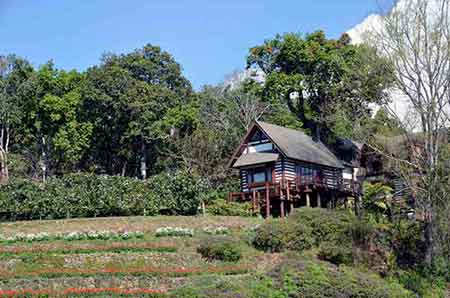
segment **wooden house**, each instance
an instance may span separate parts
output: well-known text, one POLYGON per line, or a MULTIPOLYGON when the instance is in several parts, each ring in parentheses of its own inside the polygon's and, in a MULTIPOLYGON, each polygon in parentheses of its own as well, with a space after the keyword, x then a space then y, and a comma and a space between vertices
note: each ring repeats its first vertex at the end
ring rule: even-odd
POLYGON ((358 165, 354 165, 351 161, 341 159, 321 142, 314 140, 303 132, 263 122, 257 121, 250 128, 230 160, 229 166, 239 171, 241 191, 237 193, 230 193, 229 200, 236 200, 251 201, 253 208, 263 213, 267 216, 276 215, 283 217, 295 208, 303 206, 317 207, 334 206, 339 199, 360 196, 360 185, 357 179, 358 165))

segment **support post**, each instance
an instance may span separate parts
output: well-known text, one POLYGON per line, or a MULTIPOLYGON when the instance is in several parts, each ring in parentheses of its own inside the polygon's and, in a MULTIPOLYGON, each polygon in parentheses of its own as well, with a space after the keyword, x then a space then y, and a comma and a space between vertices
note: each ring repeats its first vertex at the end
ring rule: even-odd
POLYGON ((284 206, 284 198, 285 200, 283 192, 281 189, 280 194, 280 214, 281 218, 284 218, 285 217, 284 206))
POLYGON ((320 208, 321 208, 321 204, 322 206, 321 201, 321 197, 320 192, 317 192, 317 207, 320 208))
POLYGON ((254 213, 256 210, 256 190, 253 190, 252 195, 252 209, 254 213))
POLYGON ((306 193, 306 207, 310 207, 311 206, 310 202, 310 198, 309 193, 306 193))
POLYGON ((265 186, 266 194, 266 218, 270 217, 270 197, 269 186, 267 182, 266 182, 265 186))
POLYGON ((289 210, 288 212, 289 214, 292 213, 293 209, 293 203, 290 196, 290 186, 288 182, 288 187, 286 191, 287 200, 289 205, 289 210))
POLYGON ((261 194, 258 190, 257 195, 257 199, 256 204, 258 212, 262 211, 261 210, 260 208, 261 200, 261 194))

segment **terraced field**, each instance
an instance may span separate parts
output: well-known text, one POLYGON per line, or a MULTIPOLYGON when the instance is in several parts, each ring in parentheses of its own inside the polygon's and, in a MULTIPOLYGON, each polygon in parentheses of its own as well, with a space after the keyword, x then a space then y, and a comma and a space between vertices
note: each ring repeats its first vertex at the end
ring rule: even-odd
POLYGON ((133 297, 152 296, 166 296, 173 290, 186 284, 194 283, 200 278, 219 276, 226 279, 243 280, 251 273, 266 269, 272 263, 267 260, 268 256, 244 244, 247 234, 261 220, 254 218, 226 217, 131 217, 129 218, 108 218, 6 223, 0 224, 0 297, 57 296, 69 297, 74 296, 97 296, 108 297, 116 295, 133 297), (231 238, 242 244, 243 256, 240 261, 233 263, 218 261, 207 261, 197 252, 197 248, 202 241, 213 237, 226 237, 231 238), (193 230, 193 236, 177 237, 157 237, 157 230, 163 227, 176 227, 193 230), (228 235, 211 235, 210 231, 222 226, 228 235))

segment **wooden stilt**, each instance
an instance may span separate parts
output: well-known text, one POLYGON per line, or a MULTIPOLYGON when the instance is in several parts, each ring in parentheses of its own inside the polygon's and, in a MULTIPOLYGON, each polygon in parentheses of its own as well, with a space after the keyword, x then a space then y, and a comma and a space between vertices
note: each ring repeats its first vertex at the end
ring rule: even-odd
POLYGON ((267 182, 265 186, 266 194, 266 216, 267 218, 270 217, 270 197, 269 186, 267 182))
POLYGON ((293 208, 293 206, 290 195, 290 186, 288 182, 288 186, 286 192, 287 201, 289 205, 289 207, 288 214, 292 212, 293 208))
POLYGON ((254 213, 256 210, 256 190, 253 190, 252 197, 252 209, 254 213))
POLYGON ((284 197, 283 190, 280 190, 280 215, 283 219, 285 215, 284 208, 284 199, 285 199, 284 197))
POLYGON ((306 193, 306 207, 310 207, 311 206, 310 202, 310 198, 309 193, 306 193))
POLYGON ((321 201, 321 197, 320 192, 317 192, 317 207, 320 208, 321 208, 321 204, 322 206, 321 201))
POLYGON ((258 190, 257 195, 257 200, 256 205, 257 203, 257 208, 258 212, 260 212, 261 196, 261 194, 258 190))

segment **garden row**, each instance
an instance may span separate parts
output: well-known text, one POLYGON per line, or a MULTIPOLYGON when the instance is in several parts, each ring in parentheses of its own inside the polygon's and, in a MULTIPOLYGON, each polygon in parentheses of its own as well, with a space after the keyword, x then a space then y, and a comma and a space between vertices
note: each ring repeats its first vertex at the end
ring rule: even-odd
MULTIPOLYGON (((23 242, 29 242, 27 243, 35 242, 61 240, 67 241, 86 240, 119 240, 140 239, 144 238, 144 232, 140 231, 126 231, 122 232, 110 231, 99 231, 79 232, 73 231, 75 232, 60 233, 52 234, 43 232, 41 233, 30 233, 32 234, 19 233, 13 236, 5 236, 0 233, 0 242, 8 243, 23 242)), ((154 235, 157 237, 193 237, 195 233, 194 229, 175 227, 164 227, 157 229, 154 235)), ((231 233, 231 229, 224 227, 206 227, 201 230, 204 234, 213 235, 227 235, 231 233)))

